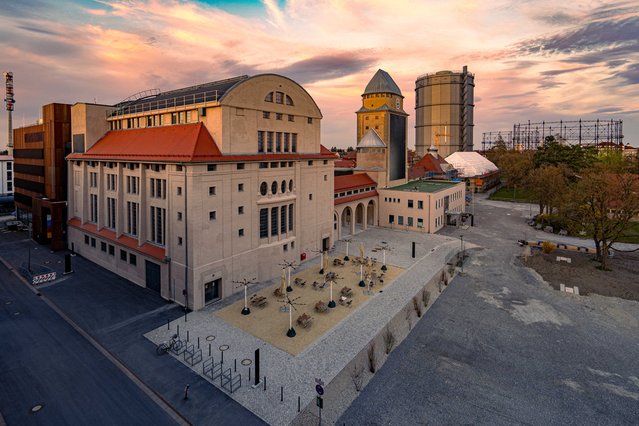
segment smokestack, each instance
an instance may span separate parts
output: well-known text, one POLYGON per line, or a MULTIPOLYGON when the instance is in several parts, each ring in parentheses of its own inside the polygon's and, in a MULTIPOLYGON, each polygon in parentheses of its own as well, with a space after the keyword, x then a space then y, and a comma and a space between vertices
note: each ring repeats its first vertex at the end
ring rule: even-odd
POLYGON ((14 109, 14 105, 15 101, 14 99, 13 84, 13 72, 6 72, 3 74, 5 78, 6 92, 5 102, 8 115, 8 132, 7 147, 9 151, 9 154, 12 154, 13 148, 13 140, 12 117, 12 113, 14 109))

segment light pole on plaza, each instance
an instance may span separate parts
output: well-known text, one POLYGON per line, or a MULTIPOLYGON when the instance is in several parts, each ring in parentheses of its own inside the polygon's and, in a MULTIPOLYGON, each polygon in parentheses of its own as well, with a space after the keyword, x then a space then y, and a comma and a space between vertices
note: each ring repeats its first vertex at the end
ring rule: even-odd
POLYGON ((460 234, 460 240, 461 258, 461 271, 463 274, 464 256, 464 248, 463 239, 463 235, 460 234))
POLYGON ((249 280, 245 278, 243 280, 239 281, 234 281, 232 282, 239 285, 236 287, 243 286, 244 286, 244 307, 241 312, 242 315, 249 315, 250 313, 250 309, 248 308, 247 289, 248 285, 251 284, 255 283, 255 278, 249 280))
POLYGON ((349 243, 352 242, 352 239, 350 238, 342 240, 346 243, 346 254, 344 258, 345 261, 349 261, 349 243))

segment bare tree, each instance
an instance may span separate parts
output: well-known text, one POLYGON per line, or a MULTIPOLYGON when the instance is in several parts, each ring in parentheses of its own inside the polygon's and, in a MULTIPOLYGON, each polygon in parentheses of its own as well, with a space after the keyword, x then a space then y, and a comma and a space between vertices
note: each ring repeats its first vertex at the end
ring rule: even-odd
POLYGON ((357 392, 360 392, 362 388, 363 382, 363 376, 364 366, 362 365, 355 364, 351 370, 350 372, 350 376, 357 392))
POLYGON ((390 330, 388 326, 387 326, 382 336, 383 338, 385 349, 385 353, 388 355, 392 350, 396 342, 396 339, 394 335, 390 330))
POLYGON ((374 374, 376 371, 377 362, 376 357, 375 344, 373 341, 369 346, 367 351, 369 371, 374 374))
POLYGON ((405 313, 405 317, 407 321, 408 325, 408 331, 410 332, 412 328, 412 313, 413 311, 410 306, 406 308, 405 313))
POLYGON ((413 306, 418 318, 420 318, 422 314, 422 306, 417 296, 413 297, 413 306))

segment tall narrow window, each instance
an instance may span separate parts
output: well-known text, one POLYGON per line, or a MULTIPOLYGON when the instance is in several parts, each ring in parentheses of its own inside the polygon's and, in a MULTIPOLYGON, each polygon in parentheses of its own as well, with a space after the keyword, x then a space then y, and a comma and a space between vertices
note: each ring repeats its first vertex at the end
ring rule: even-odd
POLYGON ((295 205, 291 204, 289 206, 289 224, 288 222, 289 231, 293 231, 294 221, 294 206, 295 205))
POLYGON ((271 236, 279 235, 278 234, 278 207, 275 207, 271 208, 271 236))
POLYGON ((277 132, 276 135, 276 152, 281 152, 282 150, 282 132, 277 132))
POLYGON ((107 198, 107 227, 113 229, 115 229, 116 223, 116 199, 112 198, 108 197, 110 198, 107 198))
POLYGON ((263 207, 260 211, 259 217, 260 223, 260 235, 259 233, 260 238, 267 238, 268 236, 268 209, 263 207))
POLYGON ((267 152, 273 152, 273 142, 274 132, 267 132, 267 152))
POLYGON ((258 131, 258 152, 264 152, 264 131, 258 131))
POLYGON ((280 230, 281 234, 285 234, 287 230, 286 221, 287 223, 287 211, 286 206, 282 206, 280 214, 280 230))
POLYGON ((284 134, 284 152, 289 152, 290 146, 290 133, 286 132, 284 134))
POLYGON ((98 204, 97 195, 95 194, 91 194, 90 197, 90 221, 94 223, 96 223, 98 218, 98 204))
POLYGON ((297 152, 297 133, 293 133, 291 134, 292 152, 297 152))
POLYGON ((137 236, 137 232, 138 210, 138 203, 132 202, 127 202, 127 233, 133 236, 137 236))

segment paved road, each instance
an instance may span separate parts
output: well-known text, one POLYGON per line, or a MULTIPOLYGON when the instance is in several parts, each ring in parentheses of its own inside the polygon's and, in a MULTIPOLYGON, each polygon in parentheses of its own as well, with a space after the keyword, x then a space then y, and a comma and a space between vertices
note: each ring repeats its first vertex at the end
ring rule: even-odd
MULTIPOLYGON (((263 425, 262 421, 232 399, 171 357, 156 355, 154 346, 142 334, 184 314, 178 306, 166 302, 155 293, 135 285, 120 277, 78 256, 73 259, 74 274, 65 276, 53 284, 41 287, 41 292, 78 325, 106 348, 146 384, 159 394, 174 408, 194 424, 224 424, 263 425), (190 385, 189 400, 183 400, 183 391, 186 384, 190 385)), ((48 267, 60 273, 63 269, 63 253, 52 253, 44 247, 36 245, 17 234, 3 234, 0 241, 0 255, 16 266, 24 262, 27 247, 31 247, 32 263, 48 267)), ((15 398, 31 400, 39 395, 32 392, 39 386, 37 377, 32 377, 28 386, 16 393, 15 398)), ((126 424, 120 421, 117 412, 104 409, 101 423, 126 424)), ((0 391, 0 412, 7 417, 3 409, 13 401, 0 391)), ((100 398, 94 399, 88 392, 85 403, 100 404, 100 398)), ((143 410, 139 412, 137 421, 128 423, 148 422, 143 410)), ((42 350, 26 345, 24 349, 28 356, 36 356, 30 352, 42 350)), ((129 404, 126 397, 113 402, 113 406, 129 404)), ((100 360, 100 353, 91 353, 92 363, 100 360)), ((13 338, 14 329, 8 329, 5 338, 13 338)), ((83 421, 68 421, 67 424, 88 424, 83 421)), ((61 345, 67 340, 60 336, 57 345, 61 345)), ((32 296, 30 304, 39 300, 25 288, 32 296)), ((50 390, 45 388, 42 396, 47 396, 50 390)), ((113 391, 110 385, 104 392, 113 391)), ((67 359, 63 353, 59 360, 67 359)), ((148 424, 154 418, 149 415, 148 424)))
POLYGON ((0 264, 0 339, 3 343, 0 358, 0 411, 8 425, 47 424, 128 424, 139 423, 141 419, 157 425, 176 424, 173 420, 146 395, 59 316, 14 276, 5 266, 0 264), (37 404, 43 404, 43 409, 35 414, 29 411, 37 404))
MULTIPOLYGON (((463 231, 464 239, 487 248, 472 253, 465 270, 467 274, 455 279, 409 336, 391 355, 386 363, 338 422, 346 425, 377 424, 584 424, 637 424, 639 411, 639 303, 596 297, 579 298, 552 290, 515 259, 520 250, 515 243, 526 229, 523 219, 528 213, 500 204, 479 202, 475 207, 479 227, 463 231)), ((447 233, 458 236, 460 232, 447 233)))

